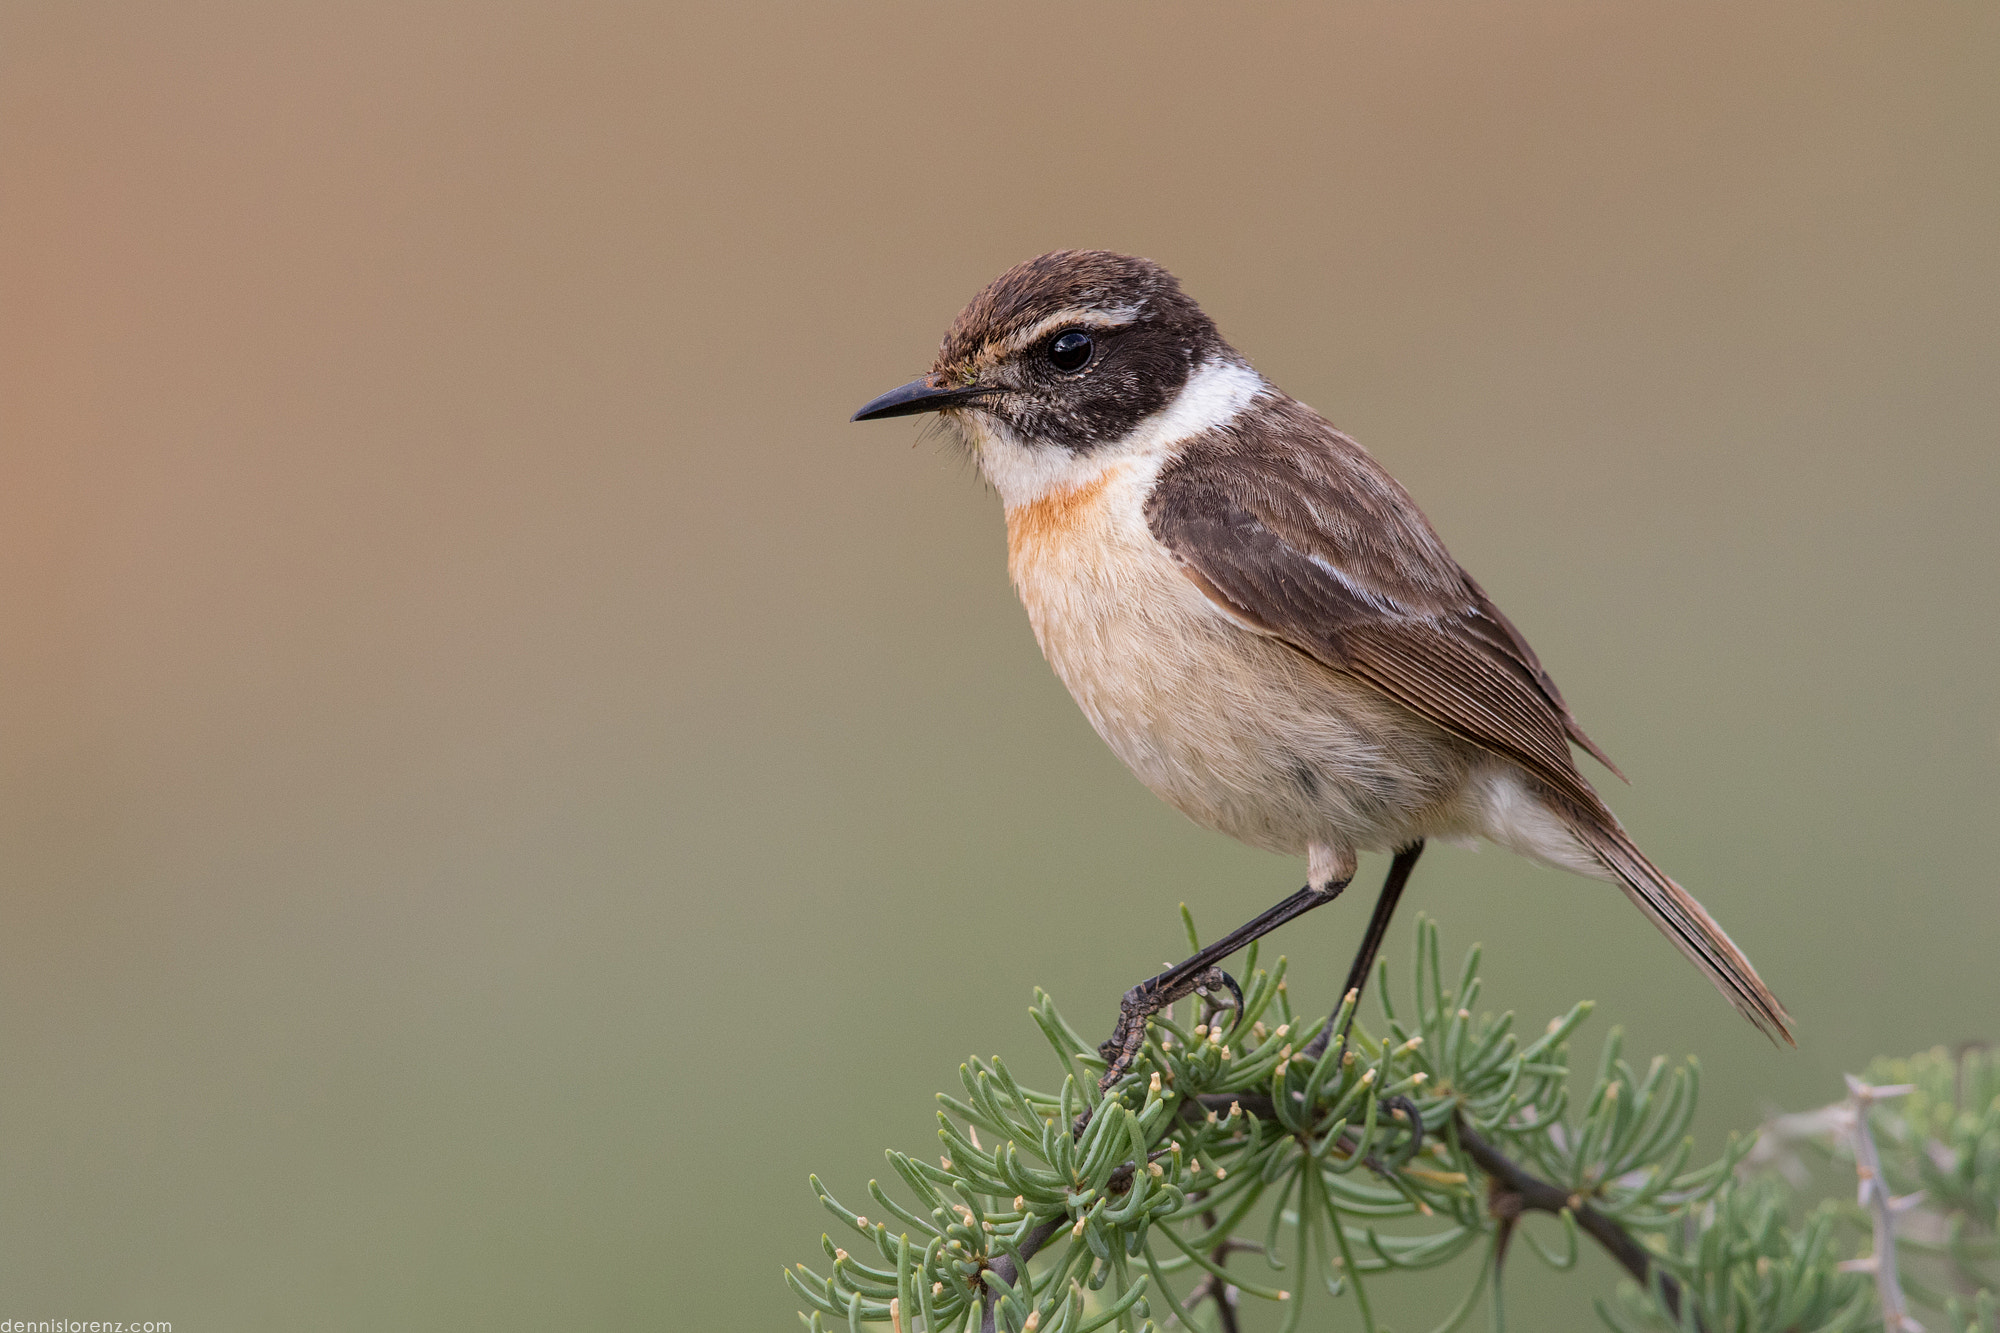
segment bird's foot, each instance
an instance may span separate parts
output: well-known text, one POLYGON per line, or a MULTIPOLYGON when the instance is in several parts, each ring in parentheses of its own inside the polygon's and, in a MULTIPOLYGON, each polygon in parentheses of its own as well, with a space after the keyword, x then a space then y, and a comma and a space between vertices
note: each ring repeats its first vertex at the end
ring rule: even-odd
POLYGON ((1215 1003, 1219 991, 1227 991, 1231 1008, 1241 1013, 1244 1003, 1241 987, 1232 976, 1216 965, 1178 979, 1170 972, 1133 986, 1122 999, 1120 1015, 1112 1036, 1100 1045, 1099 1053, 1109 1064, 1099 1080, 1099 1092, 1108 1091, 1129 1071, 1144 1043, 1147 1024, 1152 1015, 1192 993, 1215 1003))

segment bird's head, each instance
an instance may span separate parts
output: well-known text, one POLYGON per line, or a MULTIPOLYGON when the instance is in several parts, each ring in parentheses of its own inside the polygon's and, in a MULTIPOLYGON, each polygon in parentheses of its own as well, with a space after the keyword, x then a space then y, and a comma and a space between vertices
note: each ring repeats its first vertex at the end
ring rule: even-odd
POLYGON ((856 421, 938 412, 985 458, 990 446, 1081 455, 1132 435, 1133 428, 1171 403, 1200 365, 1231 353, 1208 316, 1184 293, 1173 276, 1153 261, 1104 251, 1064 250, 1042 255, 1008 270, 972 299, 951 325, 929 374, 877 398, 855 413, 856 421))

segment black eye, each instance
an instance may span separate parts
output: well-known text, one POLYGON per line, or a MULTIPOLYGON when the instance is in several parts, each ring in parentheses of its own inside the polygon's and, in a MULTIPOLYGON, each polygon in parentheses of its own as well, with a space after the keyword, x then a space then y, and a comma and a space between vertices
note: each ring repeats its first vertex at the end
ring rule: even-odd
POLYGON ((1047 349, 1047 359, 1059 372, 1070 373, 1080 370, 1089 362, 1094 350, 1093 338, 1082 332, 1073 330, 1064 333, 1052 340, 1047 349))

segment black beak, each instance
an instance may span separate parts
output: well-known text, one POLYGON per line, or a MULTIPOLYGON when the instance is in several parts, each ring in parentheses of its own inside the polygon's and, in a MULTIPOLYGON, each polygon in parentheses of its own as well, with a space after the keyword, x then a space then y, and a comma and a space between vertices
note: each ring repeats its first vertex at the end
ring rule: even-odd
POLYGON ((935 411, 954 406, 994 391, 985 387, 945 389, 933 387, 926 379, 918 379, 884 394, 863 405, 852 417, 852 421, 868 421, 935 411))

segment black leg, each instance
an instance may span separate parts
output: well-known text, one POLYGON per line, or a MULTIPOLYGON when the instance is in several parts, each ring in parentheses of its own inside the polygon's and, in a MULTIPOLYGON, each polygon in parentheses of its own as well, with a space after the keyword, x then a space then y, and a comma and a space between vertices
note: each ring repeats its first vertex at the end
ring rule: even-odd
POLYGON ((1152 1014, 1195 991, 1223 987, 1234 993, 1240 1010, 1242 999, 1236 983, 1217 964, 1232 953, 1319 905, 1334 900, 1347 885, 1345 879, 1318 890, 1309 885, 1177 965, 1131 988, 1122 999, 1120 1016, 1112 1037, 1100 1045, 1100 1052, 1110 1063, 1100 1080, 1100 1089, 1107 1089, 1126 1073, 1143 1044, 1146 1021, 1152 1014))
MULTIPOLYGON (((1364 989, 1400 898, 1425 844, 1419 840, 1396 853, 1377 900, 1363 941, 1350 968, 1346 984, 1341 993, 1342 1000, 1349 992, 1356 993, 1357 1004, 1338 1034, 1345 1048, 1358 1006, 1359 993, 1364 989)), ((1315 1059, 1324 1052, 1332 1037, 1338 1009, 1330 1015, 1324 1028, 1301 1054, 1315 1059)))

